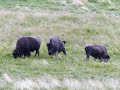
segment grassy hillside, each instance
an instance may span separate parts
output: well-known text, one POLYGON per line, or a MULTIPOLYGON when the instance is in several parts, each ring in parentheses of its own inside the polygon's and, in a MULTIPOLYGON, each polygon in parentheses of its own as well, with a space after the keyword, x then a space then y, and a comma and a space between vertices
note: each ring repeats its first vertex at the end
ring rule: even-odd
POLYGON ((0 60, 0 90, 7 90, 36 89, 42 89, 57 90, 55 89, 64 90, 74 90, 78 89, 87 90, 93 90, 100 89, 107 90, 105 89, 111 90, 115 89, 116 90, 120 90, 120 51, 120 41, 119 43, 120 35, 120 0, 102 1, 98 0, 81 0, 81 2, 78 0, 73 1, 71 0, 28 0, 0 0, 0 60), (14 59, 12 56, 12 51, 14 50, 16 42, 21 36, 29 36, 36 37, 41 39, 42 45, 40 51, 40 57, 34 57, 34 52, 30 58, 20 59, 14 59), (92 57, 91 57, 89 62, 86 62, 86 57, 84 47, 90 44, 101 44, 106 46, 109 54, 111 58, 109 63, 101 63, 98 61, 94 61, 92 57), (46 43, 49 42, 49 38, 57 36, 66 41, 66 45, 65 45, 67 52, 67 56, 64 56, 62 52, 58 57, 52 57, 48 55, 47 50, 46 43))

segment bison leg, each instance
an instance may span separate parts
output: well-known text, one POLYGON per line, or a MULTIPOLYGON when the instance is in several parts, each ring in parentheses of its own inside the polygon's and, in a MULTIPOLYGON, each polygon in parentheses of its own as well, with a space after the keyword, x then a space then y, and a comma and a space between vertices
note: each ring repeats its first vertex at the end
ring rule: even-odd
POLYGON ((37 51, 38 55, 39 57, 39 51, 37 51))
POLYGON ((26 56, 30 57, 31 55, 30 51, 28 51, 30 50, 26 51, 25 55, 26 53, 26 56))
POLYGON ((28 53, 24 53, 23 56, 24 60, 27 55, 29 57, 28 53))
POLYGON ((54 55, 55 56, 57 57, 59 52, 55 52, 54 55))
POLYGON ((66 52, 65 48, 61 51, 66 55, 66 52))
POLYGON ((90 55, 88 53, 86 59, 87 60, 89 60, 90 55))
POLYGON ((28 53, 24 53, 23 57, 25 60, 26 55, 28 57, 30 57, 31 53, 29 51, 28 53))
POLYGON ((103 58, 101 57, 99 57, 100 62, 104 61, 103 60, 103 58))
POLYGON ((39 57, 39 50, 36 50, 35 56, 38 54, 39 57))
POLYGON ((103 61, 107 62, 110 60, 106 59, 103 61))
POLYGON ((27 50, 24 49, 20 50, 20 57, 24 59, 25 59, 26 55, 26 51, 27 50))
POLYGON ((23 56, 23 59, 25 59, 26 55, 25 53, 23 56))
POLYGON ((24 58, 25 56, 30 57, 31 55, 30 50, 26 49, 25 53, 24 54, 24 58))
POLYGON ((21 59, 23 57, 23 53, 21 53, 20 56, 21 59))
POLYGON ((94 58, 95 62, 97 58, 98 59, 97 55, 95 55, 94 58))

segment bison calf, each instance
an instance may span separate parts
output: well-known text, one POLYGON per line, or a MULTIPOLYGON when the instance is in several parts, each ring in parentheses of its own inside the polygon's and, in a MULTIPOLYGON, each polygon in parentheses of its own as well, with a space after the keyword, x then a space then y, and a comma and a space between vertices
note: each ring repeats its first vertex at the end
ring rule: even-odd
POLYGON ((86 55, 87 57, 86 58, 88 61, 90 56, 94 57, 94 60, 99 59, 102 63, 103 59, 104 61, 108 61, 110 58, 107 52, 107 50, 104 46, 100 45, 89 45, 91 46, 86 46, 85 49, 86 55))
POLYGON ((32 54, 30 52, 36 51, 35 56, 38 54, 39 57, 39 51, 41 43, 40 40, 30 37, 22 37, 17 40, 15 51, 14 49, 13 53, 13 57, 15 58, 19 57, 23 57, 23 55, 25 59, 25 56, 29 56, 28 57, 32 54))
POLYGON ((66 51, 64 45, 66 42, 65 41, 61 41, 58 37, 53 37, 55 38, 51 38, 49 43, 47 43, 48 53, 50 55, 56 55, 56 54, 61 52, 62 51, 66 56, 66 51))

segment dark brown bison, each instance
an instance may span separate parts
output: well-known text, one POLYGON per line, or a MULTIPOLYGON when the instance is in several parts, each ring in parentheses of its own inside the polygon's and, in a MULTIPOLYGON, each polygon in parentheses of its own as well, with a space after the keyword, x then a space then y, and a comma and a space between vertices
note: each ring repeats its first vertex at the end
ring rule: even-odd
POLYGON ((102 63, 103 59, 105 62, 109 60, 110 58, 107 52, 107 50, 104 46, 100 45, 89 45, 91 46, 86 46, 85 49, 86 55, 87 57, 86 58, 88 61, 90 56, 94 57, 94 60, 99 59, 102 63))
POLYGON ((36 51, 35 56, 38 54, 39 57, 39 51, 41 43, 40 40, 30 37, 22 37, 17 40, 15 51, 14 49, 13 53, 13 57, 15 58, 19 57, 23 57, 24 55, 24 59, 27 55, 28 57, 32 54, 30 52, 36 51))
POLYGON ((66 42, 65 41, 61 41, 58 37, 53 37, 55 38, 51 38, 49 43, 47 43, 48 53, 50 55, 56 55, 58 53, 63 52, 66 56, 66 51, 64 45, 66 42))

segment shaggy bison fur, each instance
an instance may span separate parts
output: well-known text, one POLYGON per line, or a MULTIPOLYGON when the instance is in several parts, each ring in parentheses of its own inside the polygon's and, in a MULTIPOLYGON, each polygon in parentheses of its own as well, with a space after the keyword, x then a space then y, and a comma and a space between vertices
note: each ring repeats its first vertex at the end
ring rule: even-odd
POLYGON ((102 63, 103 59, 104 61, 108 61, 110 58, 107 52, 107 50, 104 46, 100 45, 89 45, 91 46, 86 46, 85 49, 86 54, 86 58, 88 61, 90 56, 94 57, 94 60, 99 59, 102 63))
POLYGON ((47 43, 48 53, 50 55, 56 55, 58 53, 63 52, 66 56, 66 51, 64 45, 66 42, 65 41, 61 41, 58 37, 53 37, 55 38, 51 38, 49 43, 47 43))
POLYGON ((23 57, 24 55, 24 59, 27 55, 28 57, 32 54, 30 52, 36 51, 35 56, 38 54, 39 57, 39 51, 41 43, 40 40, 30 37, 22 37, 17 40, 15 51, 14 49, 13 53, 13 57, 15 58, 19 57, 23 57))

